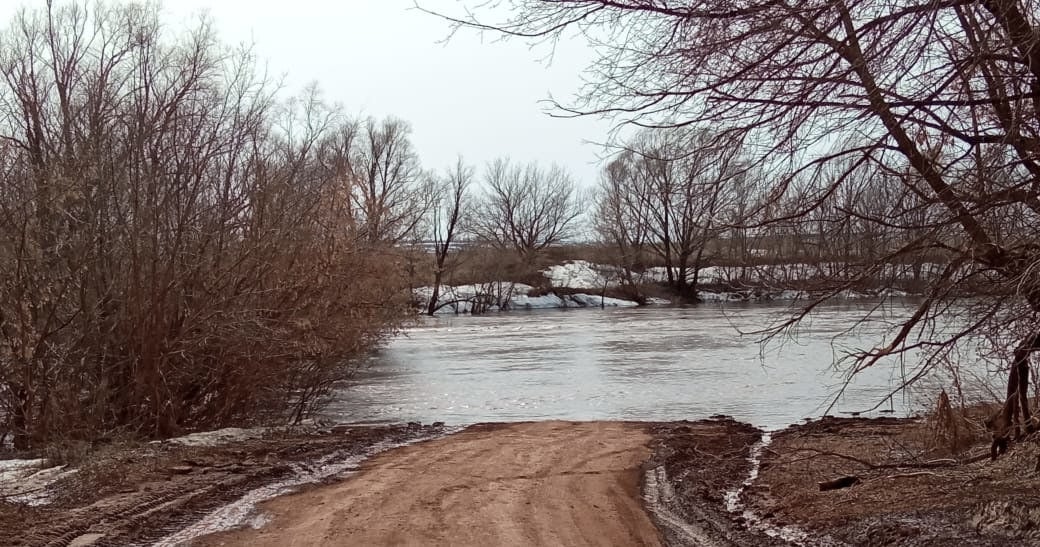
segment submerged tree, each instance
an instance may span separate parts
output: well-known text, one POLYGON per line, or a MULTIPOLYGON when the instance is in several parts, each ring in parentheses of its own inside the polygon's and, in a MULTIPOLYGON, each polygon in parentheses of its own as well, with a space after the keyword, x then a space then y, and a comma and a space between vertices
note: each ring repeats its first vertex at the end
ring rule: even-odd
POLYGON ((449 170, 439 184, 440 199, 434 204, 430 221, 431 227, 432 241, 434 245, 434 277, 431 295, 426 307, 426 314, 433 316, 437 310, 441 286, 445 274, 450 266, 449 259, 459 236, 465 216, 469 214, 469 190, 474 178, 474 169, 464 163, 460 156, 453 168, 449 170))
POLYGON ((665 131, 648 131, 641 133, 624 145, 624 151, 606 167, 601 189, 602 203, 596 221, 602 234, 625 255, 639 248, 649 249, 664 264, 668 282, 680 297, 695 299, 699 273, 708 243, 719 238, 728 228, 723 217, 735 208, 735 199, 748 174, 748 166, 742 162, 740 141, 682 127, 665 131))
POLYGON ((1018 395, 1025 415, 1029 353, 1036 348, 1040 294, 1040 56, 1037 2, 1031 0, 927 1, 834 0, 780 1, 775 0, 658 2, 639 0, 505 0, 513 18, 505 21, 482 20, 494 14, 480 9, 455 23, 547 41, 576 31, 588 38, 600 55, 588 72, 588 86, 573 104, 558 105, 563 114, 578 115, 608 114, 645 125, 668 126, 707 125, 718 131, 744 133, 751 161, 770 169, 773 201, 791 203, 782 221, 805 219, 843 187, 865 192, 880 180, 895 181, 916 204, 857 215, 859 222, 896 227, 902 235, 843 283, 853 283, 889 262, 924 252, 943 253, 946 264, 911 317, 896 327, 890 342, 855 355, 854 373, 884 357, 922 349, 928 357, 906 374, 908 383, 921 377, 962 343, 988 341, 1014 365, 1007 395, 1018 395), (974 304, 950 305, 965 284, 976 287, 983 297, 974 304))
MULTIPOLYGON (((634 273, 645 268, 645 256, 648 252, 650 235, 648 228, 642 220, 652 213, 646 210, 648 204, 647 200, 633 200, 629 190, 631 183, 636 175, 631 162, 619 157, 605 166, 601 171, 598 191, 595 196, 597 206, 593 213, 592 225, 598 238, 611 247, 616 258, 615 264, 620 282, 638 301, 646 298, 638 292, 636 280, 634 273)), ((612 272, 604 272, 604 280, 612 272)))

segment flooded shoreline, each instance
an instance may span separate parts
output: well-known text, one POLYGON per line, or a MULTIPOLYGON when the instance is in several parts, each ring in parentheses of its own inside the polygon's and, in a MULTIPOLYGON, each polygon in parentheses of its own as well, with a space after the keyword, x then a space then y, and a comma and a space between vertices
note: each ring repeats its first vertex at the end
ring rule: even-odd
MULTIPOLYGON (((70 477, 49 488, 57 495, 52 506, 26 507, 0 503, 0 529, 27 546, 99 535, 126 543, 174 545, 203 534, 242 525, 257 526, 268 524, 261 502, 295 489, 341 481, 376 452, 459 429, 492 430, 520 422, 587 423, 599 428, 622 422, 651 432, 653 453, 643 468, 643 500, 673 545, 695 537, 778 545, 813 544, 833 527, 791 510, 816 487, 799 468, 777 474, 777 462, 806 448, 793 440, 807 417, 818 416, 844 378, 833 366, 836 353, 882 336, 886 328, 909 312, 894 302, 874 322, 857 323, 866 304, 845 303, 820 309, 787 339, 762 346, 746 332, 762 327, 788 311, 782 305, 521 312, 472 317, 442 317, 426 320, 389 345, 330 405, 326 424, 307 434, 239 438, 221 446, 185 446, 169 443, 101 452, 70 477), (38 523, 31 531, 19 527, 27 518, 38 523), (798 483, 799 495, 777 486, 798 483), (429 429, 414 422, 447 422, 429 429), (107 521, 98 533, 99 514, 107 521)), ((871 407, 900 380, 879 366, 858 377, 835 408, 835 413, 871 407)), ((817 420, 810 423, 833 424, 826 441, 843 450, 845 431, 854 435, 873 420, 859 418, 849 421, 817 420)), ((913 406, 905 399, 893 404, 896 414, 910 414, 913 406)), ((810 479, 829 479, 838 467, 829 466, 810 479)), ((878 422, 917 428, 913 420, 878 422)))
POLYGON ((890 401, 883 400, 903 381, 899 367, 884 361, 854 378, 841 398, 834 399, 847 381, 843 370, 833 365, 844 353, 879 343, 891 325, 909 315, 910 301, 885 301, 873 321, 857 324, 865 310, 878 306, 878 302, 844 302, 822 307, 790 333, 761 345, 759 332, 792 310, 785 304, 739 304, 595 310, 556 310, 426 318, 382 349, 334 399, 325 414, 330 420, 377 423, 434 419, 451 424, 552 419, 661 421, 704 418, 720 413, 772 430, 825 414, 862 413, 881 402, 880 410, 904 417, 916 409, 903 392, 890 401))

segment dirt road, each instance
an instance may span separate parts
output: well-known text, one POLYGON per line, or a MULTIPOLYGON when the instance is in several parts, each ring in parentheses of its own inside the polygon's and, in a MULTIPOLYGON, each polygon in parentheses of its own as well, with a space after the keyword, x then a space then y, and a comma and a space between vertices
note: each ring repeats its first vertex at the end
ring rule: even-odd
POLYGON ((649 436, 640 425, 607 422, 591 423, 543 422, 472 427, 457 435, 385 453, 371 460, 359 474, 342 482, 271 500, 262 507, 273 519, 261 530, 246 529, 207 537, 196 544, 237 546, 368 545, 449 545, 458 546, 517 545, 660 545, 660 536, 642 506, 639 491, 641 465, 649 456, 649 436))
MULTIPOLYGON (((1040 476, 1031 472, 1040 456, 1040 434, 1015 443, 1006 455, 990 463, 987 437, 962 454, 951 454, 939 443, 928 420, 854 419, 828 418, 774 432, 752 485, 744 484, 755 468, 749 457, 761 446, 762 430, 724 417, 703 420, 637 424, 556 422, 475 425, 460 433, 370 457, 355 476, 271 501, 262 507, 274 518, 264 529, 235 531, 199 539, 196 545, 658 545, 712 547, 764 546, 790 547, 784 536, 813 546, 894 544, 986 546, 1040 544, 1040 476), (820 491, 817 483, 853 474, 862 481, 847 489, 820 491), (646 503, 661 533, 655 530, 643 508, 646 503), (641 501, 638 489, 643 468, 645 498, 641 501)), ((23 547, 78 545, 146 545, 188 537, 244 516, 254 500, 287 484, 323 477, 328 462, 357 461, 389 446, 444 434, 443 427, 402 424, 390 427, 340 426, 324 430, 277 433, 218 446, 193 447, 170 442, 100 450, 46 492, 53 504, 29 507, 0 499, 0 544, 23 547)))

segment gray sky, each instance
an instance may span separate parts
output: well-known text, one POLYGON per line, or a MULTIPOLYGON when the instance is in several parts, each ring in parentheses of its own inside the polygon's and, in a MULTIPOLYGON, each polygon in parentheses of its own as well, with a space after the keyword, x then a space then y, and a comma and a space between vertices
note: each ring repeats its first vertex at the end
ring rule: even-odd
MULTIPOLYGON (((545 46, 532 48, 520 41, 500 42, 493 36, 482 37, 474 31, 463 31, 445 44, 449 29, 447 22, 412 9, 413 0, 167 0, 161 4, 172 29, 189 27, 192 17, 208 9, 225 43, 254 43, 260 59, 267 61, 271 74, 284 74, 288 92, 296 92, 309 82, 317 81, 329 101, 341 103, 349 113, 377 117, 393 115, 412 123, 414 143, 426 167, 440 170, 453 163, 458 153, 477 166, 504 154, 520 161, 556 162, 568 168, 583 186, 593 184, 598 170, 595 164, 602 148, 582 140, 603 141, 611 124, 597 119, 555 119, 546 115, 544 101, 550 94, 562 100, 571 97, 581 85, 581 72, 591 58, 591 52, 578 40, 558 45, 551 65, 544 61, 550 50, 545 46)), ((44 0, 0 1, 0 14, 5 26, 18 5, 44 6, 44 0)), ((453 0, 423 0, 423 5, 459 14, 461 3, 453 0)))

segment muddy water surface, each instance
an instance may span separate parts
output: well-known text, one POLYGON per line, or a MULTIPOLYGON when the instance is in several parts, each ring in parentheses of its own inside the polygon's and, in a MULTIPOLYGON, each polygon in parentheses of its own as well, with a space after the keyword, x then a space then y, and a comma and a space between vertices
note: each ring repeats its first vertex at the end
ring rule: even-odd
MULTIPOLYGON (((815 313, 791 336, 762 346, 759 336, 739 333, 765 327, 788 311, 785 305, 707 305, 683 308, 659 307, 605 310, 558 310, 428 318, 390 343, 357 377, 353 385, 340 393, 328 413, 340 421, 443 421, 453 425, 488 421, 567 420, 659 420, 696 419, 722 413, 770 430, 823 414, 846 378, 833 364, 847 349, 872 347, 894 320, 909 316, 908 302, 888 302, 872 322, 855 326, 865 310, 877 306, 876 301, 829 305, 815 313)), ((862 411, 875 405, 903 381, 897 363, 874 367, 855 378, 830 413, 862 411)), ((880 407, 905 416, 912 402, 899 395, 880 407)))

